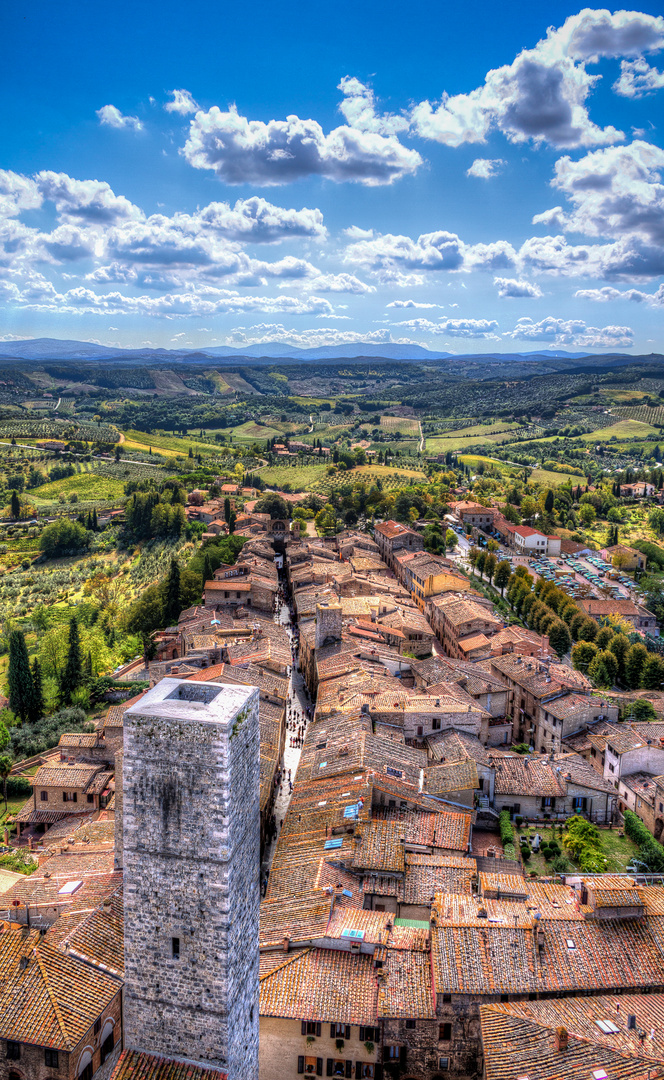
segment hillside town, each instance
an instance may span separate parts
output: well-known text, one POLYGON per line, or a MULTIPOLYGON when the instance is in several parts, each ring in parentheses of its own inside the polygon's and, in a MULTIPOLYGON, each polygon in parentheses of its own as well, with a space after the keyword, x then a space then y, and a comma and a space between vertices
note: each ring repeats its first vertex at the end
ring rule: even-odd
MULTIPOLYGON (((528 871, 546 830, 562 835, 563 824, 579 820, 600 835, 623 835, 627 810, 658 840, 664 825, 664 721, 639 721, 552 648, 547 635, 507 621, 454 558, 425 552, 421 530, 387 519, 368 532, 349 528, 328 537, 302 535, 291 520, 247 514, 245 543, 233 566, 220 565, 204 586, 202 603, 182 611, 176 624, 154 634, 153 660, 136 660, 121 671, 129 696, 108 707, 92 733, 65 733, 29 774, 33 793, 16 816, 17 844, 39 863, 30 876, 2 871, 0 906, 4 985, 1 1018, 6 1080, 162 1077, 200 1080, 307 1075, 415 1080, 642 1078, 664 1076, 664 881, 635 862, 630 872, 528 871), (197 719, 223 726, 229 708, 235 719, 223 753, 247 755, 242 774, 229 770, 223 787, 190 733, 197 719), (254 808, 261 835, 237 840, 221 878, 208 840, 222 804, 246 821, 254 808), (230 923, 213 942, 205 899, 215 887, 228 901, 230 923), (223 1059, 206 1034, 217 1021, 225 1026, 223 1059), (209 966, 222 932, 231 961, 209 966), (233 1044, 255 1028, 254 1052, 233 1044), (251 790, 251 739, 256 757, 255 794, 251 790), (150 688, 132 695, 130 683, 142 680, 150 688), (184 767, 194 786, 175 782, 184 767), (251 932, 259 941, 253 970, 251 932), (526 829, 517 847, 514 827, 526 829)), ((458 529, 501 531, 491 509, 460 502, 450 512, 458 529)), ((513 553, 559 554, 560 543, 531 529, 510 529, 513 553)), ((649 614, 631 600, 615 600, 619 613, 642 625, 649 614)))

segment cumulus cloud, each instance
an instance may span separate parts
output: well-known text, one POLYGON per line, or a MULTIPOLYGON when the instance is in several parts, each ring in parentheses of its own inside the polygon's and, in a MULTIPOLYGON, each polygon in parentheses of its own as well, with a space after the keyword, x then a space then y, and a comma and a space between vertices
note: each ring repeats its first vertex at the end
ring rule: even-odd
POLYGON ((496 277, 493 284, 497 286, 499 298, 538 298, 542 296, 542 291, 539 286, 524 280, 511 279, 499 277, 496 277))
POLYGON ((349 238, 354 240, 371 239, 374 235, 373 229, 363 229, 357 226, 351 226, 343 230, 343 234, 349 238))
POLYGON ((376 273, 384 283, 414 284, 409 280, 396 281, 394 276, 414 271, 427 272, 472 269, 497 270, 510 268, 514 265, 516 254, 512 246, 503 240, 488 244, 467 245, 456 234, 441 230, 436 232, 421 235, 415 240, 407 236, 395 234, 378 235, 370 240, 361 240, 349 245, 345 254, 346 261, 376 273))
POLYGON ((513 331, 506 332, 503 336, 509 339, 543 342, 553 345, 575 346, 581 348, 598 348, 607 349, 629 348, 633 343, 633 331, 630 327, 620 326, 607 326, 600 328, 589 326, 582 320, 567 320, 551 317, 535 322, 527 316, 518 320, 513 331))
POLYGON ((495 320, 477 319, 441 319, 438 323, 422 318, 417 318, 400 322, 393 325, 406 327, 415 332, 439 336, 443 335, 448 337, 465 338, 497 339, 498 324, 495 320))
POLYGON ((648 306, 659 307, 664 306, 664 284, 659 286, 655 293, 649 293, 634 289, 621 290, 608 286, 592 289, 579 289, 574 294, 574 298, 590 300, 594 302, 611 302, 623 300, 639 303, 643 303, 648 306))
POLYGON ((170 92, 172 100, 164 105, 165 111, 184 115, 195 113, 199 107, 189 91, 185 89, 175 89, 170 92))
POLYGON ((348 273, 332 274, 315 273, 312 277, 303 283, 304 287, 316 292, 345 293, 360 295, 364 295, 376 292, 376 287, 364 282, 356 276, 348 273))
POLYGON ((473 161, 466 174, 467 176, 485 179, 488 179, 498 174, 507 163, 502 159, 490 159, 478 158, 473 161))
POLYGON ((365 333, 339 330, 333 327, 318 327, 301 331, 288 330, 283 324, 259 324, 251 327, 237 327, 227 338, 229 344, 240 346, 265 342, 275 342, 304 348, 337 345, 364 343, 384 344, 389 342, 411 344, 415 342, 408 338, 394 338, 389 330, 378 330, 365 333))
POLYGON ((137 131, 142 130, 143 125, 139 118, 134 116, 124 115, 115 105, 109 104, 97 110, 96 114, 99 118, 101 124, 113 127, 117 129, 130 128, 137 131))
POLYGON ((640 98, 664 87, 664 73, 649 65, 645 59, 641 58, 634 61, 621 61, 621 74, 619 78, 614 84, 613 89, 620 96, 631 98, 640 98))
POLYGON ((37 185, 33 179, 24 176, 8 170, 0 170, 0 218, 16 216, 25 210, 38 209, 42 203, 42 196, 37 185))
POLYGON ((216 105, 207 112, 199 112, 191 122, 189 136, 183 150, 184 156, 193 167, 214 170, 219 178, 229 184, 281 185, 315 174, 337 182, 352 181, 374 186, 387 184, 415 172, 423 161, 415 150, 404 147, 395 136, 362 131, 346 126, 335 128, 327 135, 315 120, 303 120, 292 114, 284 120, 252 121, 240 115, 234 106, 224 113, 216 105))
POLYGON ((338 87, 342 92, 344 96, 339 108, 349 125, 355 129, 387 136, 394 135, 408 131, 410 123, 407 117, 403 115, 386 114, 378 115, 376 108, 376 103, 373 90, 362 83, 357 78, 345 76, 341 81, 338 87))
POLYGON ((58 173, 51 171, 41 171, 35 178, 38 189, 44 199, 51 201, 55 204, 56 212, 62 217, 102 225, 108 225, 124 220, 140 220, 144 216, 141 210, 122 195, 116 195, 108 183, 96 180, 77 181, 64 173, 58 173))
POLYGON ((305 208, 301 210, 286 209, 275 205, 262 198, 256 196, 243 200, 238 200, 232 208, 229 203, 212 202, 196 215, 202 224, 231 240, 259 243, 272 243, 294 238, 326 239, 327 231, 323 223, 323 216, 320 210, 305 208))
POLYGON ((577 14, 569 17, 559 30, 548 30, 548 40, 556 47, 562 48, 572 58, 595 63, 601 58, 610 58, 638 56, 645 52, 656 51, 664 47, 664 18, 633 11, 620 10, 613 13, 606 9, 594 9, 586 8, 577 14))
POLYGON ((387 309, 432 309, 441 306, 433 303, 420 302, 412 300, 395 300, 386 305, 387 309))

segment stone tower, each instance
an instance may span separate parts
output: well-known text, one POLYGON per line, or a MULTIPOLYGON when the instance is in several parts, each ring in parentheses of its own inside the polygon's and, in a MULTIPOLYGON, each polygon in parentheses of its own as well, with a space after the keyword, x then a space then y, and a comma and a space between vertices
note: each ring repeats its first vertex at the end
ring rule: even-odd
POLYGON ((224 1069, 230 1080, 247 1080, 258 1076, 258 933, 260 860, 259 791, 259 696, 257 688, 165 678, 124 714, 123 813, 126 972, 124 1006, 125 1046, 170 1057, 199 1062, 224 1069))
POLYGON ((341 605, 337 603, 322 603, 316 605, 316 625, 315 648, 319 649, 325 645, 342 640, 342 612, 341 605))

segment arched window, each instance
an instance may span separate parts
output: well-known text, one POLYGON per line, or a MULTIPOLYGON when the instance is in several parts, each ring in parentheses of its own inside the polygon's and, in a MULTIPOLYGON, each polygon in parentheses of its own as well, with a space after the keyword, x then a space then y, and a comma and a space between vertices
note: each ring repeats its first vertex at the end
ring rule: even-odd
POLYGON ((105 1022, 101 1037, 101 1064, 103 1064, 113 1051, 114 1045, 114 1022, 110 1017, 105 1022))
POLYGON ((81 1056, 78 1067, 78 1076, 79 1080, 91 1080, 93 1073, 92 1053, 88 1050, 85 1050, 81 1056))

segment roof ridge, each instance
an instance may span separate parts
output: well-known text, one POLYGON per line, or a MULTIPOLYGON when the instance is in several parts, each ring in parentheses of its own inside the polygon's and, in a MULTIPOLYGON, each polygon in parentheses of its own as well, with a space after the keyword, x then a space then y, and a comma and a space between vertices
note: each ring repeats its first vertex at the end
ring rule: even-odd
POLYGON ((67 1049, 69 1051, 74 1048, 74 1044, 72 1044, 60 1010, 60 1006, 50 985, 47 970, 40 956, 37 944, 34 949, 35 956, 44 984, 47 993, 58 1022, 59 1027, 67 1049))
POLYGON ((285 960, 270 971, 259 976, 259 983, 266 979, 270 976, 283 969, 295 960, 300 958, 311 952, 313 948, 311 945, 305 948, 293 953, 285 960))
MULTIPOLYGON (((626 1059, 648 1060, 654 1063, 664 1064, 664 1054, 654 1057, 649 1054, 642 1057, 637 1046, 631 1050, 620 1045, 608 1044, 601 1039, 603 1033, 599 1032, 599 1041, 589 1036, 585 1036, 571 1029, 567 1024, 561 1023, 556 1024, 553 1022, 531 1016, 522 1015, 518 1017, 508 1011, 507 1016, 511 1015, 515 1019, 524 1020, 536 1027, 546 1030, 555 1031, 557 1027, 564 1026, 567 1032, 568 1036, 587 1046, 598 1046, 626 1059)), ((514 1001, 515 1005, 522 1004, 514 1001)), ((591 1023, 596 1022, 592 1019, 591 1023)))

